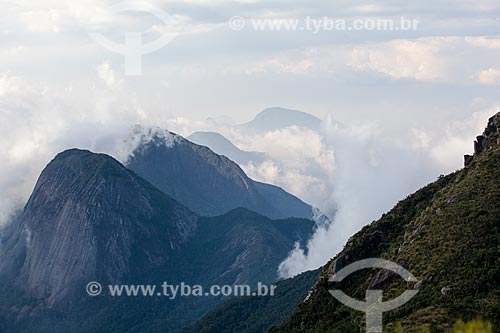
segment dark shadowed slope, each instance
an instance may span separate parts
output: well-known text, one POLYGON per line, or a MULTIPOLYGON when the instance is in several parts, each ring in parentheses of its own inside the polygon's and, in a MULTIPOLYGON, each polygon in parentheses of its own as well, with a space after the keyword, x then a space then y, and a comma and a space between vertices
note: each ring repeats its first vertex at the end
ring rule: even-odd
POLYGON ((175 262, 176 270, 180 272, 181 267, 187 271, 181 276, 198 275, 191 278, 219 284, 239 284, 263 282, 271 283, 278 280, 278 274, 277 269, 282 260, 288 256, 296 241, 304 245, 312 234, 315 225, 311 220, 291 218, 284 220, 273 220, 243 208, 238 208, 226 214, 215 217, 205 217, 201 218, 196 232, 186 251, 181 254, 180 259, 175 262), (188 264, 183 266, 180 262, 188 264))
POLYGON ((239 297, 223 303, 212 310, 192 327, 187 328, 182 332, 197 333, 254 333, 265 332, 272 326, 283 324, 289 317, 295 307, 306 297, 308 292, 317 279, 319 274, 319 270, 302 273, 293 279, 284 280, 277 283, 274 296, 260 297, 239 297))
MULTIPOLYGON (((293 248, 296 241, 305 242, 312 234, 314 225, 313 221, 300 219, 272 220, 248 210, 240 208, 218 217, 207 217, 201 218, 196 233, 188 247, 179 257, 173 260, 174 266, 171 267, 183 281, 204 285, 250 285, 253 290, 259 282, 269 285, 278 281, 277 268, 293 248)), ((184 302, 168 315, 171 321, 176 321, 180 324, 175 327, 181 328, 192 324, 202 316, 212 306, 223 300, 219 298, 206 298, 202 297, 190 302, 184 302)))

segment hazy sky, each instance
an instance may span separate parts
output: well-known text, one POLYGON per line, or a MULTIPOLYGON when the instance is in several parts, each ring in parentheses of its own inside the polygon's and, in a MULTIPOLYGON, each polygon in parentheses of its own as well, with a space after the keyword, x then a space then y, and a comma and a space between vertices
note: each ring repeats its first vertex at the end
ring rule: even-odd
MULTIPOLYGON (((228 115, 238 120, 250 119, 257 111, 269 106, 282 106, 296 108, 321 116, 331 113, 338 119, 345 120, 364 118, 392 122, 399 125, 399 119, 414 123, 431 123, 453 116, 463 116, 498 102, 500 78, 500 3, 495 0, 372 1, 323 1, 193 0, 185 1, 155 0, 138 2, 153 4, 170 15, 173 21, 166 25, 150 14, 135 12, 112 13, 108 6, 120 1, 1 0, 0 18, 0 75, 20 77, 48 94, 60 94, 63 89, 73 89, 73 93, 87 97, 91 89, 105 89, 115 85, 135 96, 137 101, 148 113, 153 108, 169 114, 197 117, 228 115), (309 30, 283 31, 255 31, 249 22, 241 31, 232 31, 227 22, 234 16, 250 19, 320 19, 324 17, 349 20, 358 19, 387 18, 399 21, 400 17, 419 20, 417 31, 330 31, 321 28, 318 33, 309 30), (88 32, 98 32, 117 42, 123 41, 125 33, 132 31, 145 32, 144 40, 156 39, 158 32, 168 31, 177 35, 167 46, 143 58, 143 77, 123 77, 123 56, 109 51, 89 38, 88 32)), ((0 96, 8 89, 3 82, 0 86, 0 96)))
POLYGON ((479 134, 489 116, 500 110, 500 2, 496 0, 349 1, 337 0, 262 1, 256 0, 194 0, 182 1, 156 0, 135 2, 143 11, 114 12, 112 6, 120 1, 0 0, 0 155, 0 225, 14 208, 22 206, 32 189, 38 174, 54 154, 66 148, 77 147, 107 152, 119 157, 118 143, 135 123, 160 126, 185 135, 200 129, 218 129, 244 149, 268 151, 274 159, 266 164, 246 168, 252 177, 277 184, 327 210, 344 206, 338 225, 346 227, 333 248, 327 246, 331 241, 315 243, 320 255, 311 261, 298 251, 285 268, 290 274, 319 264, 341 245, 347 236, 390 207, 400 198, 439 175, 460 168, 463 154, 471 152, 473 135, 479 134), (303 110, 322 118, 327 125, 321 134, 290 128, 256 137, 247 137, 230 126, 215 125, 208 117, 232 124, 249 120, 259 111, 271 105, 303 110), (97 33, 120 44, 130 32, 141 32, 144 44, 166 35, 169 41, 163 48, 142 57, 142 76, 126 76, 124 56, 106 49, 88 35, 97 33), (348 27, 356 20, 363 23, 391 19, 397 26, 403 20, 419 21, 415 30, 332 29, 327 23, 345 21, 348 27), (256 29, 255 22, 298 22, 295 29, 256 29), (166 23, 149 13, 155 7, 167 16, 166 23), (321 198, 313 196, 310 190, 314 186, 324 186, 321 198), (329 126, 328 118, 343 123, 342 129, 329 126), (234 28, 234 17, 246 24, 234 28), (314 30, 305 24, 313 21, 314 30), (362 200, 371 204, 359 206, 362 200), (320 170, 314 175, 307 170, 320 170))

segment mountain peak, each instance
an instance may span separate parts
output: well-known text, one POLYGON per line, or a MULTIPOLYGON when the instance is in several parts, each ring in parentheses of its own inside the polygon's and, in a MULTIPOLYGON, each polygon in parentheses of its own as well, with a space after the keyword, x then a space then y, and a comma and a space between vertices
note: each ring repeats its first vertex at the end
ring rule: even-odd
POLYGON ((150 146, 154 146, 158 147, 162 146, 170 148, 186 139, 174 133, 159 127, 150 127, 139 125, 135 125, 130 132, 130 134, 125 141, 125 148, 123 152, 123 160, 125 160, 136 153, 140 153, 143 148, 150 146))
MULTIPOLYGON (((54 204, 59 207, 65 202, 73 201, 78 202, 94 203, 99 200, 109 200, 113 195, 118 195, 130 182, 134 188, 151 186, 144 181, 142 185, 137 179, 138 177, 109 155, 94 153, 88 150, 74 149, 69 149, 58 154, 43 170, 36 184, 33 192, 24 210, 40 209, 44 206, 49 207, 54 204)), ((122 202, 115 202, 119 206, 122 202)))
POLYGON ((270 107, 263 110, 259 113, 257 114, 255 118, 272 117, 293 116, 297 117, 301 117, 310 119, 314 119, 317 121, 321 121, 320 119, 315 116, 305 112, 299 110, 280 107, 270 107))
POLYGON ((100 153, 95 153, 88 150, 84 150, 76 148, 72 148, 64 151, 56 155, 51 162, 50 162, 42 173, 40 178, 51 176, 50 171, 56 168, 81 168, 83 172, 90 174, 96 171, 97 168, 106 165, 111 168, 115 168, 124 170, 125 168, 116 160, 112 157, 108 155, 100 153))
POLYGON ((297 110, 288 109, 280 107, 271 107, 264 110, 255 116, 254 120, 239 126, 246 130, 257 132, 268 131, 294 126, 307 128, 311 130, 318 131, 320 130, 322 121, 315 116, 305 112, 297 110))
POLYGON ((44 300, 48 306, 59 305, 80 290, 81 286, 93 280, 116 282, 136 277, 140 278, 149 271, 160 270, 173 254, 180 250, 195 230, 198 216, 127 169, 112 157, 83 150, 71 149, 57 155, 44 169, 23 212, 13 223, 12 232, 4 241, 0 255, 0 272, 12 277, 15 282, 13 287, 20 289, 27 295, 44 300))
POLYGON ((473 161, 475 157, 491 147, 493 145, 500 144, 500 112, 489 118, 487 126, 484 131, 482 135, 477 136, 474 142, 474 155, 464 155, 464 166, 466 167, 470 165, 473 161))
POLYGON ((73 149, 68 149, 56 155, 54 159, 56 160, 59 159, 63 159, 68 157, 77 156, 82 156, 94 154, 90 151, 76 148, 71 148, 73 149))
POLYGON ((500 137, 500 112, 499 112, 493 116, 489 119, 488 124, 484 132, 484 135, 489 138, 497 140, 497 144, 500 137))
POLYGON ((238 207, 245 207, 271 218, 302 217, 312 218, 312 208, 297 198, 274 186, 259 183, 254 181, 247 176, 240 166, 225 156, 217 154, 207 147, 199 145, 165 130, 166 140, 161 137, 157 143, 155 137, 148 132, 141 144, 129 155, 126 166, 158 188, 189 208, 201 215, 212 216, 220 215, 238 207))

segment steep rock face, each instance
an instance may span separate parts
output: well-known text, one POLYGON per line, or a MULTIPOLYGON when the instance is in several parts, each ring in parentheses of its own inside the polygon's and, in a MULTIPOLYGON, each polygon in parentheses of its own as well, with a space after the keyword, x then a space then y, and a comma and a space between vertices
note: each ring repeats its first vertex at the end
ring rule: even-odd
POLYGON ((147 276, 147 272, 161 269, 175 252, 181 249, 195 230, 197 218, 195 214, 161 192, 108 156, 79 150, 71 150, 59 154, 43 171, 23 212, 14 223, 10 236, 5 240, 0 257, 0 275, 15 277, 15 285, 31 297, 44 300, 47 305, 60 304, 83 284, 94 280, 117 283, 138 276, 147 276))
POLYGON ((482 135, 477 136, 474 142, 474 155, 464 155, 464 166, 466 167, 470 165, 473 161, 475 157, 491 147, 492 144, 500 144, 500 112, 495 115, 489 119, 488 124, 485 130, 482 135))
POLYGON ((271 185, 258 183, 249 178, 239 166, 225 156, 217 155, 207 147, 195 144, 173 133, 158 129, 146 129, 137 127, 134 132, 137 148, 133 150, 126 164, 129 168, 178 201, 201 215, 213 216, 222 214, 239 207, 247 208, 271 218, 286 218, 290 217, 313 218, 312 207, 278 187, 271 185))

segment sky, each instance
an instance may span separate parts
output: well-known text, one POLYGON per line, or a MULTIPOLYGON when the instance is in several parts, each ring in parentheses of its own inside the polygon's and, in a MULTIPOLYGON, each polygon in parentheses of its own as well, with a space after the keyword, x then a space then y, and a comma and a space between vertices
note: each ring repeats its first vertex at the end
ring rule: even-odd
POLYGON ((13 212, 25 203, 41 170, 58 151, 73 147, 86 148, 124 158, 123 141, 132 125, 160 126, 186 136, 196 130, 217 130, 244 149, 268 152, 272 159, 261 165, 250 165, 243 167, 252 177, 279 185, 327 212, 338 211, 336 230, 324 230, 317 235, 307 257, 300 248, 282 265, 284 277, 318 265, 338 251, 348 236, 392 206, 395 202, 436 177, 461 167, 463 154, 471 152, 473 138, 482 131, 488 117, 500 110, 500 3, 496 0, 350 1, 338 0, 326 1, 192 0, 182 1, 160 0, 128 2, 92 0, 72 1, 40 0, 0 0, 0 155, 0 224, 5 224, 13 212), (322 118, 324 127, 318 133, 299 128, 285 128, 256 137, 239 132, 234 125, 250 120, 261 110, 272 106, 298 109, 322 118), (124 54, 115 52, 96 40, 96 35, 123 45, 134 32, 139 32, 144 46, 161 40, 161 46, 139 57, 140 75, 132 75, 124 54), (369 23, 390 20, 398 29, 370 29, 369 23), (403 29, 400 23, 417 22, 412 29, 403 29), (355 21, 364 26, 360 29, 349 29, 355 21), (289 25, 277 29, 276 22, 289 25))

